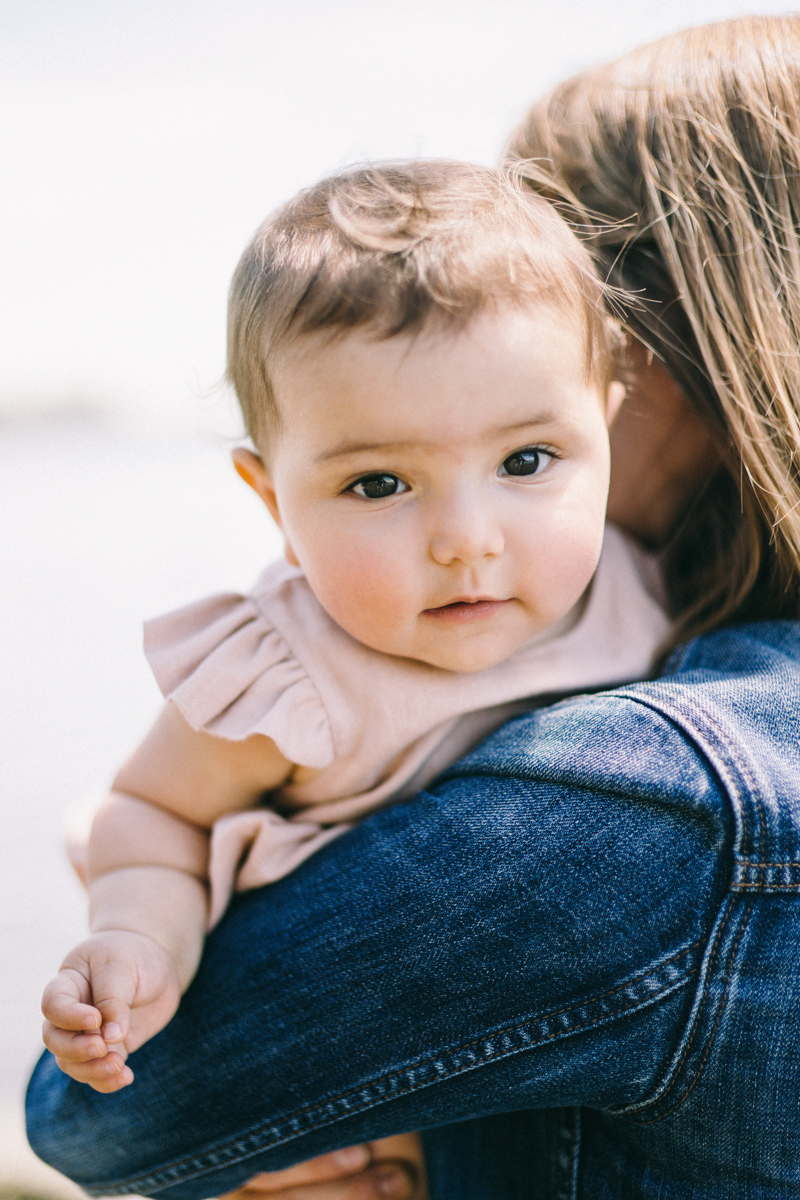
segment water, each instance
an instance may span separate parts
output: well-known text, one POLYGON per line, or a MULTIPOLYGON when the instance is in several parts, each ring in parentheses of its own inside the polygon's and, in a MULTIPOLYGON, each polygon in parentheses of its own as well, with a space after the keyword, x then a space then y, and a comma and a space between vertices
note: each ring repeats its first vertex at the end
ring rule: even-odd
POLYGON ((157 711, 161 700, 140 650, 142 618, 216 591, 245 589, 266 562, 280 554, 280 538, 260 504, 234 476, 224 443, 173 434, 155 435, 75 420, 40 424, 32 421, 0 426, 0 722, 4 752, 0 758, 0 799, 6 832, 0 884, 0 960, 3 964, 0 1028, 12 1032, 0 1061, 0 1186, 11 1180, 76 1195, 51 1172, 40 1171, 22 1140, 19 1107, 25 1081, 40 1048, 39 1001, 43 984, 54 974, 65 951, 86 934, 84 896, 65 863, 60 843, 64 813, 85 794, 104 786, 157 711))

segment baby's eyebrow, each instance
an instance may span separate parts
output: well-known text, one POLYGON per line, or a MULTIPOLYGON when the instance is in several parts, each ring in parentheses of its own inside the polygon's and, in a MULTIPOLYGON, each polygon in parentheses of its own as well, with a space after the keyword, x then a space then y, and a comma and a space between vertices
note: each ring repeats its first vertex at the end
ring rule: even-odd
POLYGON ((341 443, 315 457, 314 462, 321 462, 365 452, 388 452, 411 448, 420 444, 419 442, 403 441, 395 442, 359 442, 341 443))
POLYGON ((507 425, 494 427, 493 432, 502 433, 511 433, 518 430, 529 429, 541 425, 551 425, 559 422, 559 414, 554 411, 543 411, 537 413, 532 417, 522 421, 513 423, 507 425))
MULTIPOLYGON (((417 448, 424 443, 420 441, 404 440, 405 441, 379 442, 350 442, 340 443, 316 456, 314 460, 317 463, 368 452, 394 452, 417 448)), ((559 419, 557 412, 543 411, 528 419, 500 426, 495 426, 485 431, 484 436, 503 435, 523 430, 529 430, 542 425, 554 425, 559 419)))

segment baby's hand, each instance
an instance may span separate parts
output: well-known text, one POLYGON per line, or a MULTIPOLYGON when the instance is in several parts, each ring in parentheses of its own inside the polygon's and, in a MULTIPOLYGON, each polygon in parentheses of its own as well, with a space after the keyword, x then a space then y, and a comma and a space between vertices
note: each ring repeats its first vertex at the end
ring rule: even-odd
POLYGON ((41 1005, 44 1016, 43 1039, 63 1072, 103 1093, 115 1092, 133 1081, 133 1073, 125 1064, 128 1055, 166 1026, 176 1011, 180 998, 180 983, 171 957, 156 941, 144 935, 125 931, 105 931, 94 934, 70 952, 57 975, 46 987, 41 1005))

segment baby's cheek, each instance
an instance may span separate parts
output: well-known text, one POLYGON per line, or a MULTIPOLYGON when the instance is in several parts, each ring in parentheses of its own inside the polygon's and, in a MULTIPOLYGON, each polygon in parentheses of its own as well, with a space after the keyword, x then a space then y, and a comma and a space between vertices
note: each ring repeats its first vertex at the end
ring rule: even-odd
POLYGON ((412 613, 416 616, 410 577, 412 572, 409 563, 402 560, 402 555, 378 544, 342 544, 337 552, 324 555, 307 574, 312 587, 323 606, 333 619, 359 641, 388 653, 400 652, 395 640, 412 613))
POLYGON ((603 523, 594 516, 587 521, 588 512, 573 511, 554 513, 551 521, 538 523, 519 546, 517 560, 522 566, 521 588, 530 605, 537 610, 545 624, 559 620, 575 605, 589 584, 595 571, 602 547, 603 523))

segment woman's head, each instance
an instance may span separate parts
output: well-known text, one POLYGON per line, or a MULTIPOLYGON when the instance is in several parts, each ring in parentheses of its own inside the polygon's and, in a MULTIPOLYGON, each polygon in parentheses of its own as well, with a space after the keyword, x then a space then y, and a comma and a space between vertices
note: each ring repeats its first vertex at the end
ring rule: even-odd
POLYGON ((590 243, 606 278, 639 297, 623 314, 628 329, 658 356, 698 413, 716 445, 722 464, 684 509, 666 547, 668 582, 682 633, 694 633, 727 620, 800 615, 800 75, 800 18, 752 17, 684 31, 564 83, 535 104, 511 140, 510 156, 522 161, 533 188, 557 202, 590 243))

